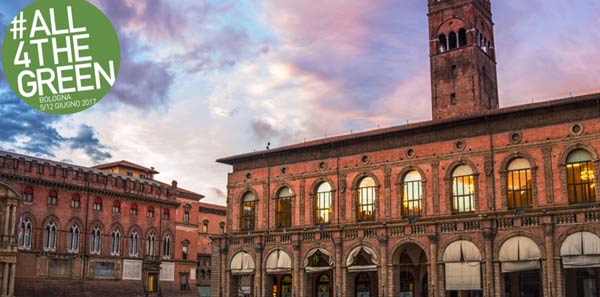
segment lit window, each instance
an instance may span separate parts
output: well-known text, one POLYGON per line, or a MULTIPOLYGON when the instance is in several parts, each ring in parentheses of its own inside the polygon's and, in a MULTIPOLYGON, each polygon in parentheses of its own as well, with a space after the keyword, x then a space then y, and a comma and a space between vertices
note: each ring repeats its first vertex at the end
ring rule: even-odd
POLYGON ((120 213, 121 209, 121 205, 119 200, 115 200, 113 203, 113 205, 112 212, 115 213, 120 213))
POLYGON ((149 218, 153 218, 154 216, 154 207, 150 206, 149 206, 147 210, 147 217, 149 218))
POLYGON ((136 203, 133 203, 130 208, 130 215, 137 215, 138 213, 138 207, 136 203))
POLYGON ((24 190, 23 201, 28 202, 32 202, 33 200, 33 194, 34 192, 32 187, 26 187, 24 190))
POLYGON ((403 181, 402 217, 420 217, 422 210, 422 180, 421 175, 416 171, 414 170, 409 172, 404 176, 403 181))
POLYGON ((454 169, 452 176, 452 209, 454 213, 458 213, 471 212, 475 211, 475 189, 474 176, 471 167, 465 165, 461 165, 454 169))
POLYGON ((243 196, 241 208, 241 222, 240 220, 242 230, 253 230, 255 226, 255 212, 256 196, 252 192, 248 192, 243 196))
POLYGON ((529 161, 523 158, 518 158, 513 160, 512 160, 508 166, 506 175, 507 181, 507 205, 509 209, 519 209, 531 207, 533 203, 532 194, 532 178, 531 167, 529 161))
POLYGON ((129 240, 129 256, 132 257, 137 257, 138 255, 139 236, 136 230, 133 230, 131 234, 129 240))
POLYGON ((120 239, 121 239, 119 230, 114 230, 111 235, 111 243, 110 254, 113 256, 119 256, 120 254, 120 239))
POLYGON ((591 154, 587 151, 579 149, 572 152, 568 155, 566 168, 568 195, 569 203, 573 204, 578 203, 595 201, 595 181, 594 168, 591 154))
POLYGON ((73 253, 77 253, 79 250, 79 240, 80 232, 79 228, 77 224, 74 224, 70 227, 69 232, 67 246, 68 252, 73 253))
POLYGON ((276 198, 276 227, 281 228, 291 227, 291 218, 292 214, 291 209, 292 204, 291 200, 293 195, 289 187, 283 187, 279 192, 276 198))
POLYGON ((73 194, 71 201, 71 208, 80 208, 80 201, 81 199, 79 194, 73 194))
POLYGON ((369 221, 375 219, 374 209, 374 205, 376 193, 376 188, 375 181, 370 177, 365 177, 360 181, 359 186, 357 190, 356 197, 356 213, 357 221, 369 221))
POLYGON ((100 254, 101 250, 101 231, 100 229, 97 225, 92 231, 90 235, 90 253, 93 254, 100 254))
POLYGON ((53 190, 49 192, 48 199, 48 205, 57 205, 58 195, 57 191, 53 190))
POLYGON ((19 238, 18 237, 19 243, 19 248, 22 249, 27 250, 31 249, 32 237, 32 224, 30 220, 31 219, 25 219, 21 224, 22 231, 20 231, 19 238))
POLYGON ((98 197, 96 197, 94 201, 93 208, 94 211, 101 211, 102 209, 102 198, 98 197))
POLYGON ((56 249, 56 244, 57 228, 55 223, 53 222, 49 222, 46 226, 44 232, 44 243, 43 247, 44 251, 55 251, 56 249))
POLYGON ((333 209, 332 208, 332 193, 333 191, 330 184, 326 182, 322 182, 317 188, 317 192, 314 196, 314 209, 315 213, 314 216, 315 224, 326 224, 330 223, 333 209))

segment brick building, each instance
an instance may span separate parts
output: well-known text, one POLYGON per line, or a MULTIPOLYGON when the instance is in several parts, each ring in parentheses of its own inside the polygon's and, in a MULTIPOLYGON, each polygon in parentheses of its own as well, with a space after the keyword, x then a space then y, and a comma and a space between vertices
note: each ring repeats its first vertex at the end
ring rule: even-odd
POLYGON ((446 296, 450 297, 505 296, 600 296, 600 212, 597 208, 600 195, 595 190, 600 162, 600 93, 499 109, 497 90, 492 14, 490 0, 429 0, 429 9, 433 120, 419 123, 330 138, 224 158, 217 161, 234 166, 228 180, 226 236, 213 237, 213 296, 446 296))
POLYGON ((195 279, 197 263, 195 253, 188 257, 183 252, 185 245, 195 250, 200 231, 198 222, 200 214, 198 202, 204 196, 178 187, 176 182, 167 184, 154 180, 155 170, 125 161, 102 165, 90 168, 6 152, 0 152, 0 280, 0 296, 165 296, 197 296, 195 279))

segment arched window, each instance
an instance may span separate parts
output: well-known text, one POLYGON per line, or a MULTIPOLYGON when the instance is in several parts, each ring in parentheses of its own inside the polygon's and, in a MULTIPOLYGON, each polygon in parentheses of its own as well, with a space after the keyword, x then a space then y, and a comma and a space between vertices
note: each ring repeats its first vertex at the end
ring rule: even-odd
POLYGON ((454 213, 458 213, 471 212, 475 211, 475 190, 474 175, 470 166, 462 165, 455 168, 452 174, 452 209, 454 213))
POLYGON ((47 224, 44 231, 44 243, 43 247, 44 251, 56 251, 56 243, 57 229, 56 224, 52 221, 47 224))
POLYGON ((420 174, 416 170, 412 170, 405 175, 403 179, 403 188, 402 211, 402 217, 420 217, 422 210, 422 179, 420 174))
POLYGON ((592 156, 588 151, 581 149, 577 149, 570 153, 567 158, 566 172, 567 176, 568 199, 571 204, 595 201, 595 183, 594 168, 592 160, 592 156))
POLYGON ((79 194, 73 194, 71 201, 71 208, 80 208, 80 202, 81 198, 79 194))
POLYGON ((191 207, 190 205, 186 205, 184 208, 183 221, 184 224, 190 224, 190 211, 191 207))
POLYGON ((113 205, 112 212, 115 213, 120 213, 121 209, 121 205, 119 200, 115 200, 113 203, 113 205))
POLYGON ((101 211, 102 209, 102 198, 100 197, 96 197, 94 201, 93 208, 94 211, 101 211))
POLYGON ((292 204, 291 201, 293 195, 289 187, 283 187, 279 192, 276 198, 276 228, 284 228, 291 227, 291 220, 292 212, 291 208, 292 204))
POLYGON ((33 195, 34 193, 33 188, 28 186, 24 190, 23 201, 28 202, 32 202, 33 200, 33 195))
POLYGON ((156 241, 154 233, 150 233, 148 236, 147 241, 147 254, 151 256, 155 256, 156 241))
POLYGON ((135 230, 130 234, 129 243, 129 256, 132 257, 137 257, 138 255, 139 236, 136 230, 135 230))
POLYGON ((190 243, 187 239, 183 241, 182 242, 182 260, 187 260, 188 256, 188 247, 190 243))
POLYGON ((318 186, 317 191, 314 198, 314 216, 315 224, 326 224, 330 223, 333 209, 332 208, 332 189, 331 185, 327 182, 323 182, 318 186))
POLYGON ((529 161, 523 158, 518 158, 511 161, 508 166, 506 175, 507 181, 507 205, 509 209, 519 209, 531 207, 533 203, 532 173, 529 161))
POLYGON ((449 49, 451 50, 457 48, 457 36, 455 32, 450 32, 448 36, 449 42, 449 49))
POLYGON ((370 177, 364 177, 360 182, 357 190, 356 197, 356 215, 357 221, 369 221, 375 218, 374 208, 376 195, 376 188, 374 179, 370 177))
POLYGON ((120 239, 121 239, 119 230, 113 230, 112 234, 111 235, 111 245, 110 254, 114 256, 119 256, 120 254, 120 239))
POLYGON ((208 233, 209 221, 210 220, 205 219, 204 221, 203 219, 202 226, 202 233, 208 233))
POLYGON ((90 237, 90 253, 93 254, 100 254, 101 252, 101 231, 99 227, 100 226, 95 226, 91 232, 90 237))
POLYGON ((136 203, 133 203, 130 208, 130 215, 137 215, 138 213, 138 207, 136 203))
POLYGON ((169 234, 166 234, 163 240, 163 258, 166 259, 170 259, 171 255, 171 238, 169 234))
POLYGON ((438 49, 440 53, 443 52, 447 51, 448 47, 448 41, 445 34, 440 34, 438 37, 439 43, 439 47, 438 49))
POLYGON ((170 217, 170 212, 168 208, 163 208, 163 214, 162 218, 165 220, 168 220, 170 217))
POLYGON ((57 205, 58 195, 57 191, 53 190, 52 190, 49 192, 47 204, 50 205, 57 205))
POLYGON ((147 210, 147 217, 149 218, 153 218, 154 216, 154 208, 153 206, 149 206, 147 210))
POLYGON ((463 28, 461 28, 458 32, 458 41, 459 47, 465 47, 467 44, 467 37, 466 30, 463 28))
POLYGON ((22 224, 23 231, 19 238, 19 248, 27 250, 31 249, 32 239, 32 230, 33 232, 32 225, 30 219, 25 219, 22 224))
POLYGON ((221 235, 225 233, 225 222, 221 222, 219 223, 220 233, 221 235))
POLYGON ((75 253, 79 252, 79 242, 80 232, 79 228, 77 224, 74 224, 70 227, 69 232, 67 246, 68 252, 75 253))
POLYGON ((241 230, 253 230, 255 226, 255 210, 256 196, 252 192, 248 192, 243 196, 241 208, 241 227, 240 225, 241 230))

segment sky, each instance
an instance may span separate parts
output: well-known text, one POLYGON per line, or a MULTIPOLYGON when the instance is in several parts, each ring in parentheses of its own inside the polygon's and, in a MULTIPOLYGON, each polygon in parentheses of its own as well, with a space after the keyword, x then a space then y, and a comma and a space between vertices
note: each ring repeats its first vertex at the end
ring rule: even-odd
MULTIPOLYGON (((224 204, 229 166, 214 162, 218 158, 265 149, 268 142, 272 148, 329 136, 430 120, 431 116, 427 7, 425 0, 339 0, 317 1, 283 0, 201 0, 90 0, 109 17, 118 33, 121 47, 121 65, 117 81, 106 97, 93 107, 77 114, 56 116, 36 111, 17 98, 7 84, 4 74, 0 69, 0 149, 85 166, 125 160, 159 170, 157 179, 166 182, 177 180, 180 187, 206 195, 205 202, 224 204)), ((504 107, 600 91, 600 0, 504 0, 492 2, 494 17, 500 105, 504 107)), ((12 19, 30 0, 0 1, 0 32, 4 32, 12 19)))

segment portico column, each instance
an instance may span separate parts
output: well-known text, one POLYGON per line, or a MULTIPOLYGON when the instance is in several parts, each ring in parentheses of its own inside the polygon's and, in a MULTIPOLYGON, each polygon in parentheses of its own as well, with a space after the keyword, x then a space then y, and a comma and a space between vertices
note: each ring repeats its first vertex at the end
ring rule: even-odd
POLYGON ((261 242, 255 247, 256 253, 256 268, 254 273, 255 277, 254 281, 255 287, 256 297, 260 297, 265 296, 265 290, 266 292, 265 283, 265 277, 263 272, 262 257, 263 252, 264 248, 261 242))
POLYGON ((8 294, 9 297, 15 296, 14 295, 14 287, 16 268, 16 263, 10 263, 12 264, 8 264, 11 266, 10 271, 11 271, 9 280, 8 294))
POLYGON ((12 214, 13 222, 9 222, 11 223, 10 227, 10 231, 9 235, 12 236, 14 236, 16 230, 15 229, 17 222, 18 224, 16 217, 16 209, 17 211, 16 205, 12 207, 12 214))
POLYGON ((7 263, 3 263, 4 269, 3 268, 2 283, 2 292, 0 292, 0 296, 5 296, 5 293, 8 287, 8 282, 9 268, 9 264, 7 263))
POLYGON ((334 241, 335 247, 335 280, 334 282, 335 286, 334 288, 335 296, 347 296, 344 292, 344 295, 340 294, 340 290, 344 287, 343 282, 344 277, 343 276, 342 266, 343 260, 342 256, 343 254, 343 241, 339 240, 334 241))
POLYGON ((379 239, 381 251, 380 267, 381 271, 380 276, 378 280, 380 296, 389 296, 388 292, 389 288, 387 285, 388 273, 388 238, 381 238, 379 239))
POLYGON ((437 266, 438 258, 437 260, 438 248, 438 238, 437 234, 428 236, 428 238, 430 243, 430 247, 429 252, 430 252, 429 259, 430 257, 429 274, 430 279, 429 284, 429 291, 432 292, 432 297, 436 297, 441 296, 436 290, 441 291, 441 286, 438 281, 438 271, 437 266))
POLYGON ((295 264, 294 266, 293 264, 293 281, 292 279, 293 285, 293 296, 303 296, 300 291, 301 277, 300 278, 302 261, 300 254, 300 244, 296 243, 293 246, 293 253, 295 264))
POLYGON ((493 275, 494 275, 493 266, 493 242, 495 235, 495 231, 491 228, 486 228, 483 233, 485 241, 485 255, 486 259, 485 266, 485 275, 484 292, 484 296, 493 297, 495 289, 493 275))
POLYGON ((556 286, 557 284, 555 275, 554 250, 553 225, 550 223, 545 225, 544 226, 545 243, 546 255, 546 264, 545 275, 546 276, 542 275, 546 283, 548 290, 548 294, 545 296, 557 296, 556 291, 556 286))
POLYGON ((9 226, 10 210, 8 203, 6 206, 5 204, 4 215, 4 224, 2 232, 3 232, 1 235, 5 236, 9 234, 8 231, 9 226))

